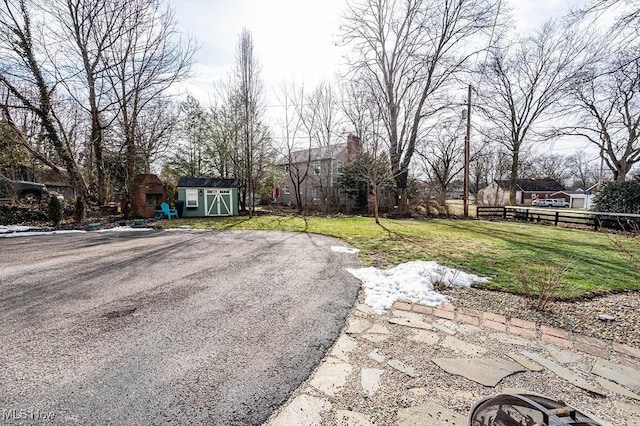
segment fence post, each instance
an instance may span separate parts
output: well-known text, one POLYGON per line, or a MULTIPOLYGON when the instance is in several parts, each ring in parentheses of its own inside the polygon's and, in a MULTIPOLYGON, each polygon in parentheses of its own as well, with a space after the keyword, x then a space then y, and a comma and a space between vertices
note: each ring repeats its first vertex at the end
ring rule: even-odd
POLYGON ((598 215, 594 215, 593 219, 594 221, 594 230, 597 231, 598 231, 599 227, 599 217, 598 215))
POLYGON ((559 213, 557 210, 555 213, 555 226, 558 226, 559 218, 559 213))
POLYGON ((503 208, 503 220, 506 220, 507 218, 507 208, 505 205, 503 208))

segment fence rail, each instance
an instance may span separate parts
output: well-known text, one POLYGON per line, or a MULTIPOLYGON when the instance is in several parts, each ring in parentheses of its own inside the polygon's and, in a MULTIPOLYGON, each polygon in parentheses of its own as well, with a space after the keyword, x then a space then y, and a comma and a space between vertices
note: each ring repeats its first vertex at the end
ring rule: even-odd
POLYGON ((477 206, 476 211, 477 218, 481 219, 508 220, 528 222, 547 223, 551 223, 556 226, 565 224, 575 226, 592 228, 597 231, 601 228, 639 232, 640 228, 640 214, 626 214, 583 211, 530 207, 498 206, 477 206))

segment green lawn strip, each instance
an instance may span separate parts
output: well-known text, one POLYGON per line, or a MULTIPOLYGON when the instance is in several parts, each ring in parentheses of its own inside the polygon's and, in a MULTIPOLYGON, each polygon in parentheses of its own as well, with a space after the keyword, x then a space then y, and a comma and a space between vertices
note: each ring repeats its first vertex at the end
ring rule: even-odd
POLYGON ((372 218, 358 217, 334 218, 310 216, 257 216, 251 219, 244 217, 170 220, 161 222, 166 227, 189 226, 193 228, 219 230, 271 230, 315 233, 339 238, 361 250, 360 258, 367 264, 383 267, 388 267, 412 260, 434 260, 444 265, 491 278, 485 287, 520 293, 525 291, 517 278, 519 273, 535 277, 545 277, 557 271, 563 283, 558 295, 567 298, 616 290, 640 290, 640 272, 631 268, 627 259, 628 255, 615 248, 613 242, 619 240, 636 256, 640 256, 640 245, 631 241, 628 237, 535 224, 465 220, 398 220, 382 219, 378 226, 372 218))

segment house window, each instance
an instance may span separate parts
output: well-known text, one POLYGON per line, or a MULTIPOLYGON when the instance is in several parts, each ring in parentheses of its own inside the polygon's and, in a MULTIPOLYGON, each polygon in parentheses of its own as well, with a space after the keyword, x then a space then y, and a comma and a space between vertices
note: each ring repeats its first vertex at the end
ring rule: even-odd
POLYGON ((186 207, 189 208, 197 208, 198 206, 198 189, 194 188, 190 188, 192 189, 187 189, 185 190, 186 200, 186 207))
POLYGON ((289 186, 284 186, 283 189, 283 193, 287 195, 291 194, 290 193, 290 191, 289 186))
POLYGON ((321 165, 320 161, 316 161, 315 163, 314 161, 313 167, 314 171, 316 174, 320 174, 321 170, 321 165))
POLYGON ((344 165, 342 160, 337 160, 337 171, 339 174, 343 173, 343 167, 344 165))
POLYGON ((286 173, 289 173, 290 171, 290 165, 288 164, 287 163, 284 167, 286 173))

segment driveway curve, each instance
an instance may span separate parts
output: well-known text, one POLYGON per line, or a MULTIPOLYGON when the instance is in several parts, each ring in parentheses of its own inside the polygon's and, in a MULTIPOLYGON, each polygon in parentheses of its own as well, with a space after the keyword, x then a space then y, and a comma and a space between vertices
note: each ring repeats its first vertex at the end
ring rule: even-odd
POLYGON ((156 424, 161 423, 238 425, 262 423, 311 372, 337 337, 357 296, 359 282, 344 269, 359 265, 356 256, 333 252, 330 246, 345 245, 338 240, 318 235, 276 232, 238 231, 155 231, 143 233, 95 233, 1 239, 0 244, 0 324, 2 329, 0 398, 1 422, 25 419, 57 424, 156 424))

